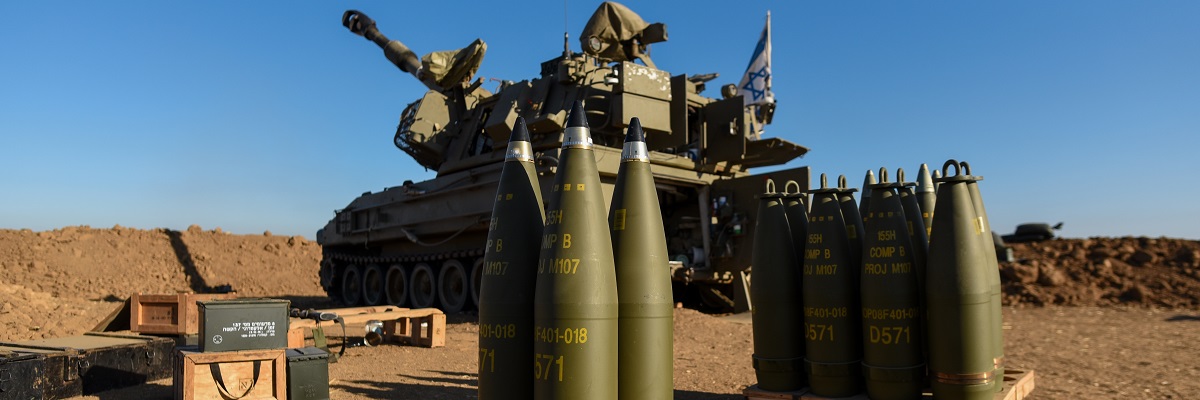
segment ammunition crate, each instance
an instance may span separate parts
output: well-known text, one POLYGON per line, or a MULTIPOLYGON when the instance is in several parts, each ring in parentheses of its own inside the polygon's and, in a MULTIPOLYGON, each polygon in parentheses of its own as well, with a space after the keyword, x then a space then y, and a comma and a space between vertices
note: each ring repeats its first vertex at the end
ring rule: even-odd
POLYGON ((46 357, 38 354, 6 353, 6 350, 0 350, 0 398, 9 399, 41 399, 45 397, 45 371, 46 357))
POLYGON ((179 400, 222 399, 261 400, 265 399, 284 400, 288 398, 285 349, 235 351, 225 352, 199 352, 198 347, 183 347, 178 349, 173 370, 174 399, 179 400))
POLYGON ((6 350, 21 354, 40 354, 45 360, 42 379, 33 386, 40 386, 45 398, 62 398, 94 393, 112 389, 137 385, 169 376, 166 369, 170 367, 174 341, 170 339, 136 335, 125 335, 101 333, 88 333, 78 336, 36 340, 18 343, 4 343, 6 350))
POLYGON ((292 348, 286 351, 288 364, 287 371, 288 391, 290 395, 290 400, 326 400, 330 399, 329 388, 329 380, 328 361, 330 354, 324 350, 315 347, 292 348))
POLYGON ((288 327, 289 321, 288 312, 289 302, 285 300, 261 299, 238 299, 234 300, 218 300, 199 302, 199 325, 200 329, 199 346, 201 352, 211 352, 285 348, 288 344, 288 327))
POLYGON ((79 373, 82 359, 76 352, 52 349, 29 348, 12 345, 0 345, 0 353, 7 354, 0 357, 5 359, 0 366, 0 374, 11 374, 11 379, 6 375, 0 375, 0 397, 6 398, 59 399, 80 396, 84 393, 79 373), (30 393, 34 395, 25 396, 30 393))
POLYGON ((139 294, 131 296, 130 330, 135 332, 153 334, 182 335, 194 335, 199 333, 199 327, 197 301, 204 301, 236 298, 236 294, 232 293, 218 294, 206 294, 184 293, 169 295, 139 294))

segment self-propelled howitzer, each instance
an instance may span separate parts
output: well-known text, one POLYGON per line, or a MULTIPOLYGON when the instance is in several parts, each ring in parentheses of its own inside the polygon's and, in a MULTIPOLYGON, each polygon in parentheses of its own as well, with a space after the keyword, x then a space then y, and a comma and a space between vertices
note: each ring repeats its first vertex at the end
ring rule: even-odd
MULTIPOLYGON (((669 267, 679 290, 697 290, 705 304, 719 308, 744 307, 756 206, 754 196, 761 188, 762 176, 749 175, 748 168, 783 164, 808 152, 806 148, 781 139, 760 137, 764 126, 771 122, 774 104, 744 106, 742 97, 728 84, 720 99, 700 95, 716 74, 673 75, 657 68, 646 54, 647 45, 667 40, 666 25, 648 24, 622 4, 603 3, 580 35, 584 52, 566 52, 541 64, 540 76, 525 81, 502 81, 495 93, 482 87, 484 80, 474 78, 487 47, 480 39, 460 50, 431 53, 419 58, 406 46, 383 35, 363 12, 346 11, 342 22, 350 31, 379 45, 389 61, 425 84, 430 90, 403 110, 393 144, 436 174, 435 178, 362 194, 341 210, 316 234, 323 251, 320 273, 322 287, 342 304, 391 304, 412 307, 439 307, 450 313, 477 303, 486 240, 508 137, 518 116, 527 122, 542 192, 549 192, 557 165, 568 110, 576 99, 584 102, 606 203, 610 202, 620 162, 624 132, 631 117, 638 117, 644 129, 672 261, 669 267)), ((807 188, 809 175, 807 166, 767 173, 777 181, 795 180, 807 188)))

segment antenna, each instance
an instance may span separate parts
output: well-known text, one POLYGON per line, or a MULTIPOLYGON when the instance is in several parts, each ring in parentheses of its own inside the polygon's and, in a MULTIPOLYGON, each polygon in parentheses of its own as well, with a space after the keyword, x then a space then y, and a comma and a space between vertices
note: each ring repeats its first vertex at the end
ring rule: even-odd
POLYGON ((568 19, 568 0, 564 0, 564 54, 564 58, 570 58, 569 42, 568 19))

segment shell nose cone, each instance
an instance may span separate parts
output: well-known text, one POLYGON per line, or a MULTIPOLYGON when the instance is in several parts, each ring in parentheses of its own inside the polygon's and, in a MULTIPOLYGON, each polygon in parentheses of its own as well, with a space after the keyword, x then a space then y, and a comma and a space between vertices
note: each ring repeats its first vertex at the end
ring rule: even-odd
POLYGON ((645 142, 645 135, 641 126, 640 121, 637 117, 633 117, 630 122, 627 130, 627 134, 625 138, 625 142, 645 142))
POLYGON ((934 192, 934 184, 929 170, 926 164, 921 164, 919 172, 917 181, 918 185, 918 192, 934 192))
POLYGON ((586 128, 588 127, 582 101, 574 101, 574 103, 570 112, 569 111, 567 127, 569 128, 574 127, 581 127, 586 128))
POLYGON ((519 141, 526 142, 530 141, 530 135, 528 130, 526 126, 525 120, 521 117, 517 117, 513 130, 510 136, 510 142, 517 142, 519 141))

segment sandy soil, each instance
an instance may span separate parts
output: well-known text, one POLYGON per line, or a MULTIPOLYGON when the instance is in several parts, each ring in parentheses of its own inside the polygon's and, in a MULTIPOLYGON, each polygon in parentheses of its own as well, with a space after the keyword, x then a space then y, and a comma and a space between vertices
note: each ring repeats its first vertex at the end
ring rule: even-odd
MULTIPOLYGON (((1200 395, 1200 365, 1195 343, 1200 342, 1200 275, 1197 271, 1197 242, 1166 239, 1113 239, 1061 240, 1018 247, 1020 262, 1006 266, 1006 297, 1005 322, 1007 358, 1014 367, 1037 370, 1038 378, 1033 399, 1124 398, 1188 399, 1200 395)), ((73 335, 89 330, 126 297, 134 292, 169 293, 179 290, 204 291, 210 287, 228 284, 245 296, 283 297, 303 305, 326 305, 317 279, 318 246, 301 238, 269 235, 237 235, 194 227, 185 231, 74 227, 45 232, 0 230, 0 342, 73 335)), ((332 393, 334 399, 475 399, 478 328, 473 313, 450 315, 446 347, 434 349, 394 346, 350 349, 343 361, 331 365, 332 393)), ((675 312, 675 383, 677 399, 741 399, 741 389, 753 383, 751 329, 747 315, 709 315, 685 308, 675 312)), ((172 396, 169 379, 137 387, 101 393, 86 399, 166 399, 172 396)))

